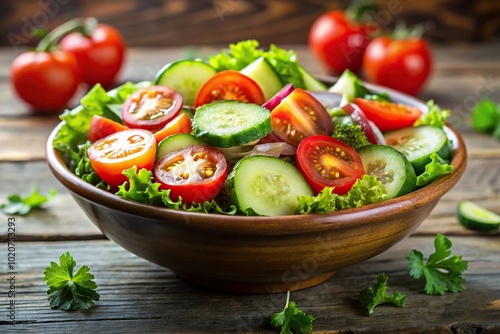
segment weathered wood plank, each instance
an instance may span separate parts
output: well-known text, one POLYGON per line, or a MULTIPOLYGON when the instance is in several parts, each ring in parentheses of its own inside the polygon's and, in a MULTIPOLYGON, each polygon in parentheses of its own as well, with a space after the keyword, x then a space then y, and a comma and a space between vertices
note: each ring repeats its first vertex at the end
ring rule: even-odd
MULTIPOLYGON (((30 332, 34 333, 51 332, 54 327, 59 332, 137 333, 139 327, 142 332, 187 333, 226 333, 235 332, 272 333, 267 326, 271 313, 282 310, 285 295, 236 295, 203 289, 180 280, 171 271, 149 263, 125 251, 110 241, 88 241, 83 242, 18 243, 18 267, 16 277, 16 327, 11 326, 4 318, 0 322, 0 332, 5 333, 30 332), (86 312, 66 312, 50 309, 47 303, 43 278, 43 268, 65 251, 70 251, 79 265, 87 264, 94 275, 101 298, 96 307, 86 312)), ((427 257, 433 248, 433 237, 410 237, 386 252, 366 262, 340 270, 332 279, 318 286, 292 293, 292 299, 305 311, 315 315, 314 331, 333 333, 361 332, 380 333, 448 333, 453 326, 458 330, 468 323, 480 326, 485 334, 500 332, 500 287, 498 283, 500 242, 498 238, 474 237, 452 237, 453 253, 460 253, 469 263, 469 268, 465 273, 465 292, 440 296, 429 296, 422 293, 422 283, 409 278, 404 254, 413 249, 420 249, 427 257), (389 292, 397 290, 408 295, 405 307, 401 309, 388 306, 378 307, 372 317, 364 315, 355 298, 359 290, 373 284, 381 271, 389 276, 389 292)))

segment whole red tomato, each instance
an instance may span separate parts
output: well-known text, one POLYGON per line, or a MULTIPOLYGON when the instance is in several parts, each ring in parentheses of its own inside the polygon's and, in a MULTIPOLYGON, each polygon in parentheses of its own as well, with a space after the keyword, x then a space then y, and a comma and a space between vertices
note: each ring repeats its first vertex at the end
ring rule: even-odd
POLYGON ((11 81, 14 88, 19 97, 32 106, 36 111, 45 112, 50 112, 59 111, 64 108, 75 93, 81 80, 81 73, 75 57, 70 53, 59 51, 49 52, 35 51, 20 54, 11 65, 11 81))
POLYGON ((369 32, 373 26, 357 23, 349 19, 345 11, 338 10, 325 13, 314 21, 309 31, 308 44, 313 54, 320 60, 323 65, 336 74, 341 74, 346 68, 353 72, 358 73, 362 65, 363 54, 370 41, 369 32))
POLYGON ((368 79, 372 82, 398 90, 408 94, 415 95, 419 92, 428 78, 431 71, 432 63, 432 58, 429 45, 424 39, 420 38, 394 39, 387 36, 383 36, 375 39, 370 43, 365 52, 363 59, 363 68, 368 79))
POLYGON ((125 43, 120 33, 114 28, 105 24, 98 24, 95 28, 89 30, 87 37, 80 32, 75 32, 68 34, 62 38, 59 44, 60 49, 74 54, 80 66, 82 73, 82 81, 92 86, 98 83, 108 88, 113 85, 116 77, 120 70, 124 60, 125 52, 125 43))

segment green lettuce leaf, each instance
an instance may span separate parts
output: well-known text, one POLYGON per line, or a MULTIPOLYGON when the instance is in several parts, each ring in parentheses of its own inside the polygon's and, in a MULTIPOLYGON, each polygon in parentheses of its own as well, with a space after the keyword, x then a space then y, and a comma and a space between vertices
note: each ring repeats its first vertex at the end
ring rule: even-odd
POLYGON ((417 187, 422 187, 428 185, 436 179, 453 171, 453 166, 448 164, 447 162, 440 157, 437 153, 434 153, 430 156, 431 160, 425 167, 425 171, 422 174, 418 175, 416 183, 417 187))
POLYGON ((298 61, 297 56, 294 51, 282 49, 271 43, 269 50, 265 51, 259 48, 259 43, 255 40, 245 40, 234 44, 230 44, 228 50, 222 50, 219 54, 212 56, 209 60, 210 65, 214 67, 217 71, 230 70, 237 70, 239 71, 260 57, 264 57, 273 67, 284 83, 292 83, 295 88, 306 88, 301 70, 301 66, 298 61))
POLYGON ((433 100, 429 100, 427 103, 428 108, 428 112, 421 115, 414 124, 414 126, 429 125, 438 127, 443 128, 447 119, 450 115, 450 110, 440 108, 433 100))
POLYGON ((388 303, 396 305, 398 307, 403 307, 407 296, 396 291, 388 296, 387 291, 387 286, 388 276, 381 272, 377 279, 377 283, 374 285, 366 288, 359 293, 358 299, 362 305, 362 306, 366 308, 368 312, 368 315, 372 315, 375 307, 379 305, 388 303))
POLYGON ((353 208, 384 201, 387 197, 387 193, 384 185, 375 177, 365 174, 363 177, 357 180, 349 192, 345 195, 338 195, 332 192, 333 188, 325 187, 317 196, 304 196, 298 197, 298 205, 295 211, 296 214, 312 214, 310 213, 323 214, 330 213, 339 210, 353 208))

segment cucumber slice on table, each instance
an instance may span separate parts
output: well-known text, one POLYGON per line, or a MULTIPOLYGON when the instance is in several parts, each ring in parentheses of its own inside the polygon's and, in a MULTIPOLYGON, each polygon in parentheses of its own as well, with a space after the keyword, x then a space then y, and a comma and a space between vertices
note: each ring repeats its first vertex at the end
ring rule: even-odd
POLYGON ((189 134, 180 133, 182 134, 176 134, 169 136, 163 140, 159 143, 156 152, 156 159, 157 161, 162 158, 167 154, 174 151, 178 150, 191 145, 204 144, 193 135, 189 134))
POLYGON ((241 159, 235 166, 233 170, 228 176, 225 184, 232 202, 242 211, 253 210, 256 214, 269 216, 288 215, 293 214, 298 204, 297 196, 310 196, 313 194, 310 187, 302 175, 295 166, 288 162, 273 157, 256 155, 241 159))
POLYGON ((182 95, 184 104, 187 105, 194 106, 195 102, 196 96, 202 85, 211 77, 218 72, 211 66, 199 60, 180 60, 165 65, 158 73, 156 77, 155 84, 165 86, 174 89, 182 95))
POLYGON ((224 148, 242 145, 259 139, 267 135, 272 131, 272 127, 270 117, 270 112, 266 109, 255 104, 246 103, 235 101, 217 101, 202 106, 197 109, 192 121, 193 125, 193 134, 202 141, 211 146, 224 148))
POLYGON ((276 93, 280 91, 285 85, 278 74, 274 69, 270 63, 263 57, 260 57, 254 61, 241 70, 240 72, 254 80, 259 86, 262 90, 266 101, 273 97, 276 93))
POLYGON ((387 193, 387 199, 389 199, 404 195, 413 191, 416 189, 416 174, 411 164, 405 156, 395 149, 389 146, 381 145, 369 145, 362 148, 357 151, 362 161, 365 173, 375 177, 385 185, 387 193))
POLYGON ((464 200, 458 203, 457 210, 457 216, 459 223, 468 229, 476 230, 489 231, 498 229, 500 226, 500 215, 486 209, 468 200, 464 200))
POLYGON ((418 127, 411 127, 389 132, 384 135, 387 145, 391 146, 401 152, 406 156, 413 166, 417 175, 425 171, 425 167, 431 160, 431 154, 436 153, 443 159, 449 159, 451 156, 451 146, 444 130, 440 128, 432 126, 422 126, 418 127))

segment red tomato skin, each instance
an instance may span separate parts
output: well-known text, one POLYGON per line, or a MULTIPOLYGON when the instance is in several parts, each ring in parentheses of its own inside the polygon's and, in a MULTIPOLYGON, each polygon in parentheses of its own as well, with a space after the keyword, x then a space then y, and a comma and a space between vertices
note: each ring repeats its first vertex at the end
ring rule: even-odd
POLYGON ((238 100, 243 102, 254 103, 260 105, 265 103, 264 95, 259 85, 252 79, 238 71, 232 70, 226 70, 218 73, 211 77, 200 89, 196 97, 195 104, 195 109, 205 104, 213 102, 220 99, 214 97, 213 92, 218 89, 224 89, 224 87, 236 85, 247 101, 233 97, 229 99, 233 100, 238 100))
POLYGON ((367 48, 363 58, 363 66, 366 76, 369 81, 412 95, 418 94, 427 80, 432 70, 432 57, 429 45, 423 38, 417 38, 401 40, 394 40, 386 36, 375 38, 367 48))
POLYGON ((145 129, 154 132, 161 130, 167 123, 177 116, 182 108, 183 104, 182 96, 177 92, 170 88, 163 86, 151 86, 149 87, 141 88, 130 95, 125 101, 122 106, 121 113, 123 121, 129 128, 136 128, 145 129), (146 119, 142 120, 136 118, 137 114, 135 115, 129 112, 134 103, 138 103, 148 92, 155 92, 164 96, 168 96, 172 98, 173 104, 170 110, 164 116, 153 119, 146 119))
POLYGON ((356 105, 361 109, 368 119, 374 123, 383 132, 397 130, 403 128, 412 126, 418 118, 422 115, 422 111, 414 107, 388 102, 381 102, 363 99, 361 98, 356 98, 355 101, 356 105), (385 110, 385 108, 395 108, 396 110, 407 111, 400 113, 396 112, 392 113, 385 110))
POLYGON ((190 119, 185 113, 181 113, 173 119, 166 124, 164 128, 154 133, 154 135, 158 145, 161 141, 169 136, 182 133, 187 134, 191 133, 192 129, 192 124, 190 119))
POLYGON ((326 186, 330 187, 334 187, 333 192, 339 195, 344 195, 350 190, 358 178, 361 178, 364 173, 364 171, 361 159, 355 150, 349 146, 338 140, 329 136, 321 135, 316 135, 304 139, 300 144, 297 149, 296 163, 299 170, 304 176, 306 180, 309 184, 315 195, 322 191, 326 186), (314 162, 311 160, 310 153, 319 147, 320 149, 328 146, 342 148, 353 160, 352 167, 349 171, 350 175, 334 180, 325 179, 317 170, 314 166, 314 162))
POLYGON ((159 189, 164 190, 170 190, 169 196, 171 200, 178 201, 181 197, 183 203, 201 203, 213 199, 221 190, 227 177, 227 163, 223 155, 216 149, 201 144, 199 145, 193 145, 170 153, 158 161, 154 168, 155 181, 161 184, 159 189), (174 181, 172 177, 162 170, 162 166, 173 157, 180 154, 190 154, 194 152, 204 152, 210 155, 216 161, 216 171, 212 177, 193 183, 179 183, 174 181))
POLYGON ((110 119, 97 115, 93 115, 90 126, 88 134, 88 139, 90 142, 94 142, 107 136, 117 132, 129 129, 129 128, 125 126, 110 119))
POLYGON ((125 59, 125 43, 121 34, 114 28, 105 24, 99 24, 93 32, 88 37, 76 32, 67 35, 60 41, 59 45, 60 49, 74 54, 82 71, 82 80, 89 85, 93 86, 98 83, 105 87, 112 87, 125 59))
POLYGON ((358 24, 350 21, 343 10, 334 10, 326 13, 317 18, 313 23, 309 31, 308 42, 310 48, 312 52, 322 64, 335 74, 339 75, 347 68, 356 74, 360 71, 362 64, 363 54, 371 39, 368 33, 370 29, 368 25, 358 24))
POLYGON ((81 79, 81 73, 76 58, 70 53, 61 51, 47 52, 38 52, 26 52, 21 54, 15 58, 10 67, 12 85, 15 91, 20 98, 33 107, 35 112, 46 113, 54 113, 64 109, 77 90, 81 79))

